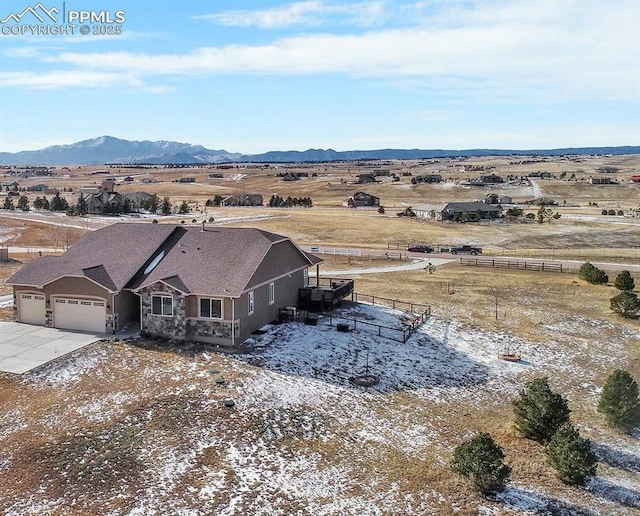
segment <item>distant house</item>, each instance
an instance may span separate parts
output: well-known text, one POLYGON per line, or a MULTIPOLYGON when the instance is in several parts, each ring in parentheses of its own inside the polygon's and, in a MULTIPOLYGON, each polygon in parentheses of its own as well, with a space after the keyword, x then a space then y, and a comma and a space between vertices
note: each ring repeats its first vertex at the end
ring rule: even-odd
POLYGON ((252 228, 188 228, 165 224, 120 223, 87 233, 62 256, 49 256, 30 261, 7 281, 13 286, 15 321, 29 324, 102 333, 115 333, 129 323, 139 323, 142 333, 182 341, 194 341, 233 347, 247 339, 251 333, 278 318, 280 308, 298 305, 299 291, 308 285, 308 269, 322 260, 303 251, 287 237, 252 228))
POLYGON ((295 181, 299 180, 299 178, 296 174, 292 173, 287 173, 282 175, 282 180, 285 181, 295 181))
POLYGON ((156 179, 152 178, 143 178, 141 182, 145 184, 149 184, 158 183, 158 182, 156 179))
POLYGON ((378 181, 374 175, 372 174, 359 174, 357 177, 357 183, 360 184, 374 183, 378 181))
POLYGON ((43 192, 49 188, 48 185, 44 184, 38 184, 30 186, 25 189, 29 192, 43 192))
POLYGON ((590 184, 597 185, 610 185, 619 184, 616 180, 609 177, 591 177, 590 180, 590 184))
POLYGON ((535 199, 524 201, 524 204, 530 205, 543 206, 557 206, 558 202, 551 198, 547 197, 540 197, 535 199))
POLYGON ((504 182, 503 178, 501 176, 494 174, 487 174, 489 175, 484 175, 480 177, 481 182, 485 184, 498 184, 504 182))
POLYGON ((549 179, 553 177, 553 176, 550 172, 546 171, 536 171, 528 174, 528 177, 533 178, 538 178, 549 179))
POLYGON ((118 213, 122 211, 124 207, 124 200, 123 196, 115 191, 115 183, 113 179, 105 179, 99 187, 82 187, 81 194, 85 199, 87 206, 87 212, 91 214, 103 214, 118 213))
POLYGON ((373 195, 362 192, 356 192, 348 199, 346 203, 347 207, 351 208, 364 207, 376 207, 380 206, 380 198, 373 195))
POLYGON ((442 182, 443 178, 440 174, 423 174, 412 178, 411 182, 414 184, 427 183, 438 183, 442 182))
POLYGON ((220 203, 221 206, 263 206, 263 196, 260 194, 235 194, 237 195, 228 196, 222 199, 220 203))
POLYGON ((128 176, 123 179, 124 182, 134 182, 134 177, 130 176, 128 176))
POLYGON ((470 202, 447 202, 433 205, 425 204, 414 206, 412 209, 418 220, 431 221, 444 221, 467 222, 496 219, 501 216, 503 211, 501 207, 477 201, 470 202))
POLYGON ((493 193, 491 193, 486 196, 484 203, 495 205, 498 204, 512 204, 513 200, 510 196, 504 195, 500 195, 493 193))
MULTIPOLYGON (((220 179, 224 178, 224 174, 222 173, 209 173, 208 176, 209 179, 220 179)), ((220 168, 219 166, 218 168, 220 168)))
POLYGON ((373 171, 373 175, 376 177, 389 177, 390 175, 390 170, 388 169, 374 169, 373 171))
POLYGON ((173 182, 186 183, 194 183, 195 181, 195 177, 182 177, 178 179, 173 182))
POLYGON ((136 212, 140 210, 142 205, 149 202, 153 196, 147 192, 141 191, 134 192, 128 193, 125 196, 129 203, 129 210, 136 212))
POLYGON ((2 189, 8 192, 9 191, 17 191, 19 187, 19 183, 15 181, 11 181, 13 182, 3 183, 2 185, 2 189))

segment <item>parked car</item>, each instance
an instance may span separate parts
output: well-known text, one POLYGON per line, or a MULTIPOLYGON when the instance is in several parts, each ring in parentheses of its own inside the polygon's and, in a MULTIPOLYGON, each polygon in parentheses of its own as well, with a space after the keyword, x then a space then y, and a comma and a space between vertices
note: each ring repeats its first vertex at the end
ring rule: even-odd
POLYGON ((411 252, 430 253, 434 251, 433 247, 428 245, 424 245, 420 244, 421 245, 408 246, 407 251, 411 252))
POLYGON ((451 248, 451 254, 468 254, 475 255, 482 254, 482 247, 476 247, 468 245, 463 245, 451 248))

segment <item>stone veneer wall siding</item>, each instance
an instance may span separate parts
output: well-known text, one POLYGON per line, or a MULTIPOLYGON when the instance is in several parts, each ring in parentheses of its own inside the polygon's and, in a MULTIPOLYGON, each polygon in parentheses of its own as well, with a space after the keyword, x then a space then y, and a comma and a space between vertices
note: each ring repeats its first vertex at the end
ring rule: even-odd
POLYGON ((152 335, 164 336, 182 340, 186 339, 186 307, 185 296, 180 292, 163 283, 159 282, 140 290, 142 310, 141 311, 141 330, 152 335), (173 298, 173 317, 154 315, 152 313, 152 294, 162 294, 173 298))

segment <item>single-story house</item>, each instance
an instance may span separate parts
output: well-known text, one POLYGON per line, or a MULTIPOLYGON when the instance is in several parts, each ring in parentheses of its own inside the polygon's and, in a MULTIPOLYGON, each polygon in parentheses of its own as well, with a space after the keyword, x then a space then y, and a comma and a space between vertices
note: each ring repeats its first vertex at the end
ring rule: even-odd
POLYGON ((263 196, 260 194, 235 194, 237 195, 228 196, 224 197, 220 204, 222 206, 263 206, 263 196))
POLYGON ((513 200, 510 196, 504 195, 500 195, 493 193, 489 193, 491 194, 487 194, 484 202, 488 204, 512 204, 513 200))
POLYGON ((452 221, 461 222, 474 221, 499 218, 502 214, 502 207, 477 201, 470 202, 447 202, 433 205, 425 204, 414 206, 412 209, 418 220, 431 221, 452 221))
POLYGON ((346 202, 346 206, 350 208, 365 207, 375 207, 380 206, 380 198, 373 195, 362 192, 355 192, 346 202))
POLYGON ((25 189, 29 192, 43 192, 49 188, 49 186, 45 184, 38 184, 30 186, 25 189))
POLYGON ((411 179, 412 184, 429 183, 439 183, 443 181, 442 175, 438 174, 422 174, 411 179))
POLYGON ((252 228, 184 227, 176 225, 133 223, 119 223, 86 234, 63 255, 42 257, 28 263, 7 281, 13 286, 15 321, 32 324, 102 333, 115 333, 129 323, 139 323, 143 333, 167 338, 233 346, 246 340, 253 331, 278 318, 280 308, 298 305, 299 289, 308 285, 308 268, 321 262, 319 258, 304 252, 288 237, 252 228))
POLYGON ((372 174, 359 174, 357 177, 357 184, 373 183, 378 182, 377 178, 372 174))
POLYGON ((614 185, 619 183, 616 180, 609 177, 591 177, 590 180, 590 184, 597 185, 614 185))
POLYGON ((504 181, 502 177, 498 175, 494 174, 490 174, 486 175, 481 175, 480 180, 485 184, 496 184, 501 183, 504 181))

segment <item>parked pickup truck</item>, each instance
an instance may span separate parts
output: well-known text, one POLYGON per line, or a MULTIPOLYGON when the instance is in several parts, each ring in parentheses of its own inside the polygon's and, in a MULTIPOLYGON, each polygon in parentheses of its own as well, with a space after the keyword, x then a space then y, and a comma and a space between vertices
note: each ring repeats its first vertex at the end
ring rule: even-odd
POLYGON ((482 247, 476 247, 468 245, 463 245, 451 248, 451 254, 468 254, 475 255, 482 254, 482 247))

